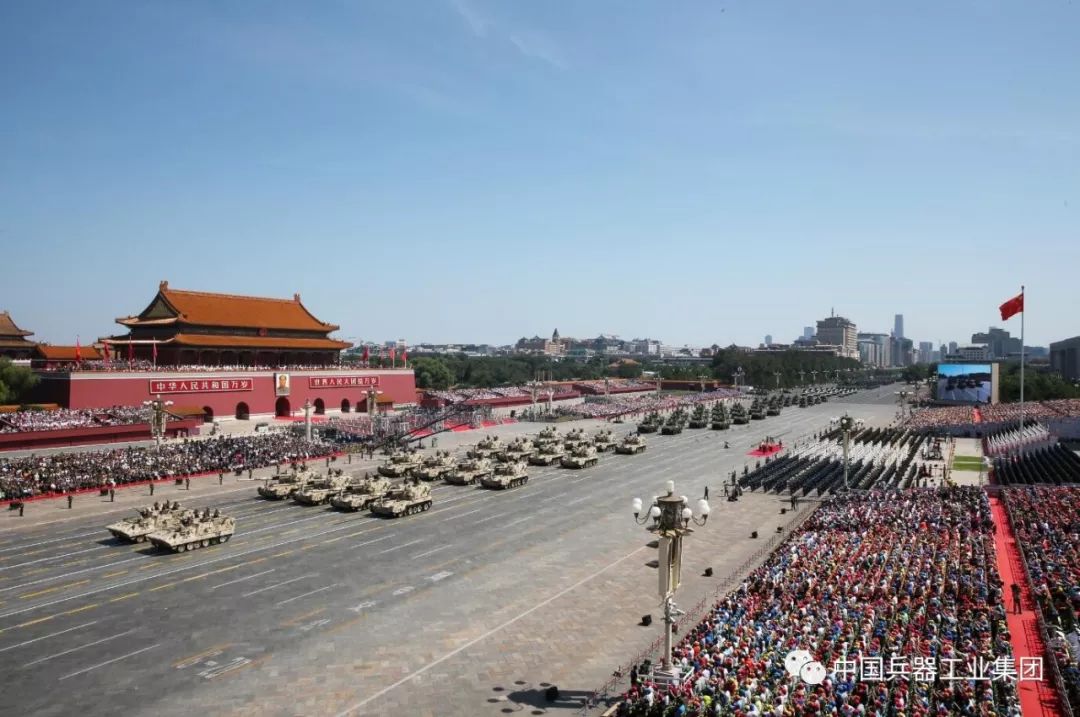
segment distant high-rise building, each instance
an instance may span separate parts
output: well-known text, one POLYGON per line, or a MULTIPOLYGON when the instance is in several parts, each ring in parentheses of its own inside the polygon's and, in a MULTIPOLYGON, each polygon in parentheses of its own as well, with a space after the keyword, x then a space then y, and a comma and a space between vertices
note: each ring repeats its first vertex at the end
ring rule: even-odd
POLYGON ((1020 353, 1020 339, 1012 337, 1008 331, 991 326, 987 332, 973 334, 971 338, 971 344, 986 345, 988 352, 988 358, 1004 359, 1014 355, 1018 357, 1020 353))
POLYGON ((958 349, 958 343, 954 341, 950 341, 948 345, 948 354, 956 354, 958 349))
POLYGON ((1078 336, 1049 344, 1049 350, 1051 367, 1066 379, 1072 381, 1080 379, 1080 336, 1078 336))
POLYGON ((917 363, 927 364, 931 362, 932 358, 933 348, 933 342, 923 341, 919 343, 917 363))
POLYGON ((840 346, 840 356, 847 358, 859 358, 857 335, 856 325, 847 318, 833 315, 817 322, 817 339, 819 344, 829 346, 840 346))
POLYGON ((765 347, 766 346, 771 346, 773 343, 772 336, 770 335, 765 335, 764 340, 765 347))
POLYGON ((813 326, 807 326, 809 327, 804 327, 803 332, 802 339, 810 339, 814 338, 815 334, 815 330, 813 326))
POLYGON ((896 314, 894 318, 894 338, 904 338, 903 314, 896 314))
POLYGON ((858 333, 857 340, 860 360, 864 365, 882 368, 891 367, 891 340, 888 335, 881 333, 858 333))

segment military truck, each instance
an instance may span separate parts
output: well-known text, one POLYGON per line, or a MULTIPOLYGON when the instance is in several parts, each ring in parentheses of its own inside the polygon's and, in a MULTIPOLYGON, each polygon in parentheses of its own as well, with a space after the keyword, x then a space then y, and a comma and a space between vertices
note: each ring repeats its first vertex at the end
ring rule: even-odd
POLYGON ((359 480, 350 482, 343 492, 331 498, 331 505, 338 510, 347 511, 357 511, 366 509, 375 501, 387 494, 392 488, 392 482, 383 477, 366 475, 359 480))
POLYGON ((498 452, 502 450, 503 445, 498 436, 494 435, 490 435, 478 441, 480 442, 467 452, 468 458, 483 459, 493 458, 498 452))
POLYGON ((492 462, 485 458, 468 458, 457 464, 454 470, 444 476, 445 482, 455 485, 474 485, 483 477, 492 473, 493 467, 492 462))
POLYGON ((549 466, 557 462, 566 454, 566 450, 559 444, 549 444, 540 447, 538 451, 529 457, 528 461, 530 465, 549 466))
POLYGON ((616 446, 616 441, 614 435, 610 429, 598 431, 592 438, 592 443, 598 453, 602 453, 613 450, 616 446))
POLYGON ((619 454, 633 455, 646 451, 646 445, 645 440, 639 435, 632 434, 625 437, 615 448, 615 452, 619 454))
POLYGON ((423 458, 415 449, 403 451, 396 451, 390 455, 387 461, 378 467, 379 474, 388 477, 401 477, 410 475, 415 469, 421 465, 423 458))
POLYGON ((688 426, 692 429, 698 429, 705 428, 708 424, 708 419, 705 406, 699 403, 695 408, 689 419, 688 426))
POLYGON ((530 456, 537 451, 537 447, 528 437, 520 436, 511 441, 498 455, 499 460, 503 462, 512 463, 520 461, 527 461, 530 456))
POLYGON ((438 451, 434 454, 424 458, 420 466, 413 471, 413 476, 419 479, 427 481, 433 481, 441 479, 454 470, 457 462, 449 451, 438 451))
POLYGON ((310 482, 293 494, 293 500, 299 504, 306 505, 325 505, 334 497, 344 490, 349 481, 349 477, 338 474, 318 479, 310 482))
POLYGON ((572 450, 568 455, 563 456, 560 460, 560 465, 565 468, 579 469, 591 467, 597 465, 599 461, 599 457, 594 446, 590 445, 579 445, 572 450))
POLYGON ((137 517, 124 519, 109 525, 105 528, 116 538, 130 542, 145 542, 148 535, 156 531, 170 529, 179 525, 182 518, 185 514, 192 514, 192 510, 182 510, 179 502, 172 502, 166 501, 162 504, 156 502, 151 506, 139 508, 137 517))
POLYGON ((148 540, 157 548, 174 552, 183 552, 228 541, 235 531, 235 519, 229 516, 220 515, 220 511, 205 509, 202 514, 194 513, 183 518, 180 525, 174 528, 149 533, 148 540))
POLYGON ((398 517, 426 511, 432 506, 430 485, 416 481, 411 481, 392 490, 371 505, 371 512, 376 515, 391 517, 398 517))
POLYGON ((527 470, 525 461, 501 463, 495 466, 494 472, 481 478, 481 485, 489 489, 502 490, 525 485, 528 480, 527 470))
POLYGON ((257 489, 258 495, 271 500, 283 500, 288 498, 306 485, 308 481, 317 477, 310 473, 292 473, 269 479, 257 489))

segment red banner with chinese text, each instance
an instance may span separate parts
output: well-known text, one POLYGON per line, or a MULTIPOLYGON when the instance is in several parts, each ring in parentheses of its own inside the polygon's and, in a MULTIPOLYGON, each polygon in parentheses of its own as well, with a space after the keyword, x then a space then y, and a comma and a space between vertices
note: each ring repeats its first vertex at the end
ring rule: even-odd
POLYGON ((310 389, 320 389, 341 388, 362 387, 366 388, 379 386, 379 376, 330 376, 326 377, 308 377, 308 385, 310 389))
POLYGON ((193 379, 162 379, 149 381, 149 390, 151 394, 199 393, 206 392, 220 392, 253 391, 254 380, 250 378, 227 379, 223 378, 213 379, 193 379))

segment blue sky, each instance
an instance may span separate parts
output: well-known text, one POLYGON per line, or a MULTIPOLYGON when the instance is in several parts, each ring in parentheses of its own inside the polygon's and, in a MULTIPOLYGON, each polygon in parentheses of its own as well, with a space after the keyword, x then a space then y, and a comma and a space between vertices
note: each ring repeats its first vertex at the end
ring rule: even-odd
MULTIPOLYGON (((42 339, 61 344, 118 331, 113 318, 143 309, 163 278, 174 287, 288 297, 298 291, 317 316, 342 325, 342 337, 505 343, 527 334, 652 336, 674 344, 786 342, 834 308, 866 330, 888 331, 898 311, 915 340, 960 341, 998 321, 997 306, 1027 284, 1029 345, 1079 334, 1076 286, 1080 245, 1080 4, 1064 1, 755 2, 494 2, 490 0, 363 2, 85 2, 4 2, 0 9, 0 244, 3 250, 1 306, 42 339)), ((1003 325, 1019 334, 1019 316, 1003 325)))

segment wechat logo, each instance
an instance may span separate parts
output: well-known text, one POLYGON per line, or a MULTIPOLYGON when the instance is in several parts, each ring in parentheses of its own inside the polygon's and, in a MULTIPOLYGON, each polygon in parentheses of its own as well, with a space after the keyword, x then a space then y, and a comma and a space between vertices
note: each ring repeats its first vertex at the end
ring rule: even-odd
POLYGON ((786 671, 793 677, 799 678, 804 682, 811 685, 817 685, 822 683, 826 676, 826 670, 822 663, 814 659, 810 652, 803 650, 792 650, 786 656, 784 662, 786 671))

